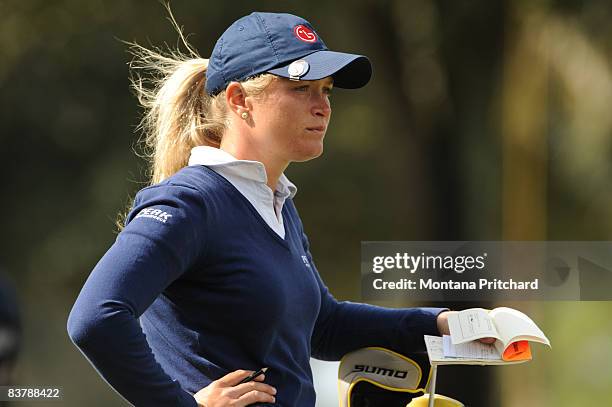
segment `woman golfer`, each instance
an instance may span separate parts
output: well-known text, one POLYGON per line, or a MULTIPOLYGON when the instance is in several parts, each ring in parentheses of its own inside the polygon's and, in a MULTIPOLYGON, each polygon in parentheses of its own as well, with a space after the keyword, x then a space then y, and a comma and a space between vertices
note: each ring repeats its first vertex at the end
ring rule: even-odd
POLYGON ((320 156, 331 113, 329 97, 332 88, 360 88, 370 80, 371 66, 367 57, 330 51, 308 21, 290 14, 253 13, 234 22, 217 41, 210 59, 200 59, 190 47, 191 57, 165 58, 140 47, 141 64, 156 69, 163 79, 153 91, 139 87, 146 114, 144 121, 148 144, 153 148, 151 185, 138 192, 121 234, 90 274, 67 320, 70 337, 103 377, 121 395, 136 406, 229 406, 264 405, 314 407, 315 395, 309 359, 338 360, 347 353, 366 346, 381 346, 405 353, 421 346, 424 334, 437 335, 448 328, 443 308, 390 309, 363 304, 336 301, 319 276, 293 199, 297 189, 283 173, 290 163, 307 161, 320 156), (247 379, 251 373, 265 367, 267 371, 253 380, 247 379))

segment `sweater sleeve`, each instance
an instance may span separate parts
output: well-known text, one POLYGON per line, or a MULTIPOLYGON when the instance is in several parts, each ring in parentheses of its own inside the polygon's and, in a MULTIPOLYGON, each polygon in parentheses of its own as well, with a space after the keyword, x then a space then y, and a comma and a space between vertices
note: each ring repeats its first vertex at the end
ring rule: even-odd
POLYGON ((166 374, 157 362, 141 328, 138 319, 162 291, 182 274, 195 262, 202 250, 204 238, 199 231, 205 218, 203 200, 199 192, 189 187, 174 185, 166 183, 143 189, 135 198, 134 207, 128 216, 126 227, 118 236, 115 242, 94 268, 84 285, 70 313, 67 325, 69 336, 102 377, 122 396, 135 406, 147 406, 198 407, 193 395, 181 389, 179 383, 166 374))
MULTIPOLYGON (((321 279, 315 267, 314 271, 321 293, 321 308, 313 332, 311 341, 312 347, 312 356, 318 359, 332 361, 340 360, 345 354, 364 347, 375 346, 387 348, 400 353, 408 353, 424 349, 423 335, 439 335, 437 327, 437 316, 446 308, 405 308, 393 309, 368 304, 345 301, 337 301, 331 294, 321 279)), ((310 252, 307 236, 303 233, 303 244, 311 265, 315 265, 310 252)))

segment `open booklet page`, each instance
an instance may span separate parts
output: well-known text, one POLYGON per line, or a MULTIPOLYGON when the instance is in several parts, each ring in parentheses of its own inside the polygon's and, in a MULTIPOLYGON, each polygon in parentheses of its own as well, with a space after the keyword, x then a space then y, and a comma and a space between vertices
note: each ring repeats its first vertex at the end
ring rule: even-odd
POLYGON ((497 339, 501 339, 497 330, 487 310, 480 308, 474 308, 456 312, 451 312, 448 317, 448 320, 452 343, 456 345, 467 342, 486 337, 492 337, 497 339))
POLYGON ((542 343, 550 346, 549 340, 533 321, 525 314, 517 310, 505 307, 500 307, 490 311, 489 316, 492 318, 505 348, 511 343, 522 340, 532 341, 542 343))
POLYGON ((505 307, 500 307, 490 311, 480 308, 474 308, 451 313, 448 318, 451 339, 453 344, 460 344, 482 338, 489 337, 498 339, 495 345, 503 350, 508 347, 511 343, 522 340, 539 342, 550 346, 550 343, 544 334, 530 318, 520 311, 505 307))
MULTIPOLYGON (((451 365, 458 364, 481 365, 496 365, 520 363, 527 361, 525 360, 503 361, 497 352, 495 357, 492 356, 495 349, 490 346, 476 342, 476 346, 480 345, 488 347, 484 350, 476 350, 473 348, 462 354, 472 355, 477 357, 445 356, 443 338, 438 336, 433 336, 425 335, 424 339, 431 365, 451 365)), ((447 339, 448 343, 447 346, 452 346, 451 341, 447 339)), ((466 351, 462 349, 460 352, 466 351)))
POLYGON ((491 344, 486 344, 476 341, 453 345, 450 336, 445 335, 442 337, 443 349, 443 353, 445 357, 474 359, 497 360, 501 359, 500 355, 496 348, 491 344))

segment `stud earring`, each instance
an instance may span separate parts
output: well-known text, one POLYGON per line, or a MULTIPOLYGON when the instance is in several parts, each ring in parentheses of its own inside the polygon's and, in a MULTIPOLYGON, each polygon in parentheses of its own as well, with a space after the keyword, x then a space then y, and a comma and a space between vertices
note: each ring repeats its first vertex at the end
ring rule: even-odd
POLYGON ((248 112, 242 112, 241 114, 241 118, 245 120, 247 119, 249 115, 248 112))

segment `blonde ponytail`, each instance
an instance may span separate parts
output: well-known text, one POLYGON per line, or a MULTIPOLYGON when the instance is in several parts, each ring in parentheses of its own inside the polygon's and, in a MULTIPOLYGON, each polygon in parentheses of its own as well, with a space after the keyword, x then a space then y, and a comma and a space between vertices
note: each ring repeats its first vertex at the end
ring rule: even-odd
MULTIPOLYGON (((138 128, 143 134, 143 157, 149 161, 149 184, 156 184, 171 176, 186 165, 193 147, 202 145, 218 147, 228 124, 228 111, 224 91, 214 96, 209 96, 205 90, 208 60, 201 57, 187 41, 182 31, 176 22, 168 5, 166 5, 170 19, 188 53, 170 49, 165 52, 157 48, 148 49, 135 43, 128 43, 133 58, 129 65, 131 85, 144 111, 138 128)), ((246 93, 255 95, 261 93, 275 77, 269 74, 264 74, 241 83, 246 93)))
POLYGON ((139 127, 143 131, 144 155, 150 162, 150 183, 155 184, 172 175, 186 165, 191 148, 200 145, 218 146, 225 127, 226 115, 225 103, 215 103, 205 93, 206 69, 209 61, 194 54, 188 56, 176 51, 169 56, 165 56, 158 52, 133 44, 132 51, 136 58, 129 64, 135 74, 131 79, 132 86, 144 111, 139 127), (150 76, 146 79, 135 70, 147 70, 150 76))

